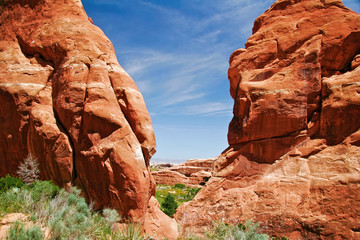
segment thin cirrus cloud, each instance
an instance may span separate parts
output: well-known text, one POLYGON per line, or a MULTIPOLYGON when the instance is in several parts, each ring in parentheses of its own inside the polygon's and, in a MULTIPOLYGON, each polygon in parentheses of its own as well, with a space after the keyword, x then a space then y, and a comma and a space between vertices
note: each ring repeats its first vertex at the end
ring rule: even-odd
POLYGON ((120 54, 129 55, 127 54, 132 54, 141 53, 141 55, 128 60, 126 64, 127 71, 133 74, 143 74, 150 68, 157 65, 162 64, 173 61, 175 59, 174 58, 171 54, 158 51, 150 49, 146 49, 143 48, 139 49, 128 50, 120 52, 120 54))
POLYGON ((204 96, 204 93, 196 91, 194 91, 198 89, 193 90, 195 89, 194 88, 190 88, 190 89, 181 90, 178 94, 174 94, 174 96, 169 96, 169 94, 166 94, 166 96, 162 98, 164 100, 161 100, 161 106, 166 107, 172 106, 173 105, 200 98, 204 96))
POLYGON ((219 54, 215 52, 204 51, 196 53, 191 52, 187 53, 165 53, 160 51, 146 50, 135 50, 142 53, 141 60, 137 57, 130 59, 124 67, 129 74, 135 79, 143 79, 145 80, 136 81, 140 90, 149 101, 165 107, 205 97, 208 94, 204 93, 211 84, 216 84, 219 80, 216 75, 220 73, 225 77, 224 71, 226 71, 227 66, 227 62, 221 62, 219 54), (211 74, 216 77, 208 77, 211 74))
POLYGON ((223 115, 227 115, 231 116, 232 114, 231 115, 232 108, 231 103, 219 102, 209 102, 211 103, 206 103, 198 105, 186 107, 184 113, 188 115, 199 115, 206 116, 223 115))

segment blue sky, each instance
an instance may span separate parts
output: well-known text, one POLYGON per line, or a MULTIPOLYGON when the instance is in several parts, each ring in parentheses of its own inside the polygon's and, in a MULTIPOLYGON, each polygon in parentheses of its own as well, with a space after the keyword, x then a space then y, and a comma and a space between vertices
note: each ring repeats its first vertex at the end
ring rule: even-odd
MULTIPOLYGON (((157 152, 151 160, 157 162, 182 162, 192 158, 206 158, 218 156, 227 146, 227 135, 228 125, 232 117, 233 101, 230 96, 227 76, 228 60, 232 52, 238 48, 242 48, 250 35, 254 20, 268 8, 275 1, 271 0, 155 0, 151 1, 141 0, 83 0, 83 4, 87 13, 93 20, 95 25, 99 26, 113 43, 119 63, 130 75, 135 81, 143 95, 152 119, 157 142, 157 152)), ((360 0, 345 0, 343 4, 360 13, 360 0)))

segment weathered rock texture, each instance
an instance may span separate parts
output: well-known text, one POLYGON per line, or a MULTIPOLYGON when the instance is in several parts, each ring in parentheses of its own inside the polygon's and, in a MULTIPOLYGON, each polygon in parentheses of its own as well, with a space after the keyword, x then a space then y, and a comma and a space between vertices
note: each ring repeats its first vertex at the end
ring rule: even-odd
POLYGON ((217 219, 233 223, 244 222, 248 219, 261 222, 264 232, 293 239, 360 239, 360 69, 359 65, 360 43, 360 15, 343 6, 342 1, 324 0, 278 0, 265 13, 256 19, 253 29, 253 34, 246 43, 246 49, 238 49, 230 56, 229 78, 231 87, 230 91, 234 101, 234 117, 229 126, 228 139, 230 147, 215 161, 213 176, 207 184, 192 201, 181 205, 175 216, 179 223, 186 229, 194 228, 199 229, 217 219))
POLYGON ((104 206, 117 209, 120 214, 141 222, 145 219, 149 201, 155 187, 149 171, 149 160, 155 152, 155 140, 151 121, 142 96, 134 82, 118 63, 111 43, 101 30, 88 18, 79 0, 33 0, 29 1, 17 0, 1 1, 0 14, 0 175, 15 174, 20 162, 30 153, 37 157, 40 163, 40 174, 42 179, 51 179, 57 184, 63 187, 75 185, 81 188, 88 199, 94 202, 97 209, 104 206))
POLYGON ((165 239, 163 238, 174 240, 178 238, 178 225, 175 219, 169 217, 163 213, 160 209, 160 204, 153 195, 149 202, 148 210, 144 224, 144 228, 146 231, 147 235, 149 235, 156 239, 165 239))
POLYGON ((207 182, 210 178, 213 165, 215 159, 192 159, 185 162, 185 163, 161 169, 157 171, 151 173, 155 180, 156 184, 163 184, 168 185, 183 184, 189 187, 201 187, 203 183, 207 182))

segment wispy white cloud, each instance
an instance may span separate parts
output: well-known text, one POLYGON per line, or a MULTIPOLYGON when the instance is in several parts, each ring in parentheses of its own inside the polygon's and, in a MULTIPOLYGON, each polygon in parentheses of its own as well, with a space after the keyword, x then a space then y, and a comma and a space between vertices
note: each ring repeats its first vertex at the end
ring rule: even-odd
POLYGON ((121 51, 119 54, 127 56, 127 55, 134 56, 131 58, 127 59, 126 64, 126 71, 132 74, 136 74, 140 73, 141 74, 149 68, 159 65, 168 63, 169 62, 174 60, 174 56, 169 53, 167 53, 160 51, 148 48, 137 48, 133 49, 128 49, 125 51, 121 51))
POLYGON ((192 18, 191 17, 186 15, 182 12, 176 9, 170 8, 165 7, 155 3, 146 1, 141 1, 140 3, 158 12, 163 18, 164 19, 166 19, 168 24, 174 26, 173 31, 180 35, 186 35, 190 33, 188 32, 183 30, 188 27, 194 27, 194 22, 192 18))
POLYGON ((151 101, 164 107, 206 97, 209 86, 220 80, 216 78, 210 78, 207 76, 209 73, 215 75, 220 73, 226 72, 227 64, 219 54, 220 53, 204 50, 197 52, 183 53, 171 52, 165 53, 161 51, 155 51, 147 49, 136 49, 126 52, 120 54, 126 54, 134 57, 134 59, 127 59, 127 63, 124 66, 125 70, 134 78, 140 90, 145 96, 151 93, 151 101), (135 53, 142 53, 139 60, 139 54, 135 53))
POLYGON ((151 93, 154 89, 154 87, 150 81, 142 80, 138 81, 136 81, 136 84, 142 94, 151 94, 151 93))
POLYGON ((163 98, 163 101, 162 106, 166 107, 180 103, 185 102, 203 97, 206 94, 202 93, 192 92, 186 93, 186 91, 182 91, 178 94, 177 94, 172 97, 167 97, 163 98))
POLYGON ((227 102, 210 102, 208 103, 207 103, 196 105, 189 106, 185 108, 185 114, 192 115, 198 115, 209 116, 220 115, 224 116, 225 115, 232 115, 232 104, 227 102))

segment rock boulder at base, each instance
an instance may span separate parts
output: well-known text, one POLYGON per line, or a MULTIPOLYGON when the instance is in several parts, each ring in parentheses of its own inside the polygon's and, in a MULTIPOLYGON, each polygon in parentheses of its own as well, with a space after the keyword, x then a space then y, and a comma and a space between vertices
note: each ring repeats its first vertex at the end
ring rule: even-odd
POLYGON ((262 231, 271 235, 293 239, 360 239, 360 230, 360 69, 359 64, 360 42, 360 15, 347 8, 338 0, 278 0, 254 22, 253 34, 247 41, 245 49, 238 49, 231 55, 228 73, 230 84, 230 93, 234 100, 233 118, 229 127, 228 137, 229 147, 215 160, 212 178, 193 200, 180 206, 175 217, 185 230, 194 229, 199 232, 214 220, 222 220, 233 224, 242 223, 249 219, 260 223, 262 231))
POLYGON ((146 219, 144 225, 147 234, 158 239, 163 239, 164 235, 167 239, 177 239, 178 235, 178 225, 175 219, 174 218, 170 218, 166 215, 160 210, 160 205, 154 196, 152 196, 149 202, 148 213, 146 216, 146 219))
POLYGON ((151 121, 142 96, 134 82, 118 63, 112 44, 100 29, 93 24, 86 14, 80 0, 3 0, 0 6, 0 163, 0 175, 15 174, 21 161, 30 153, 38 159, 41 179, 50 179, 60 186, 65 187, 75 185, 82 189, 86 198, 94 203, 96 208, 107 207, 115 208, 122 216, 130 218, 138 222, 144 222, 148 210, 149 202, 155 188, 149 169, 149 160, 154 153, 156 144, 151 121))

